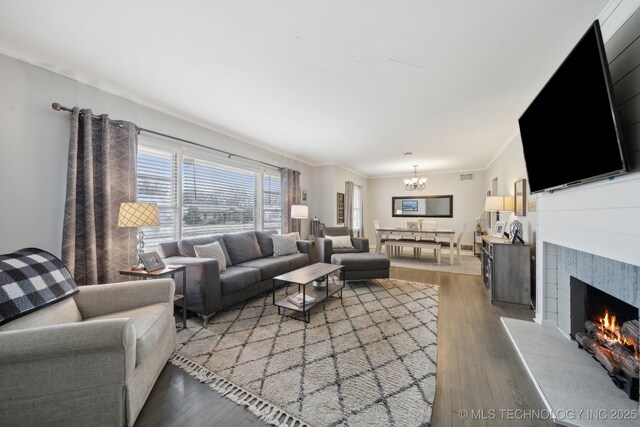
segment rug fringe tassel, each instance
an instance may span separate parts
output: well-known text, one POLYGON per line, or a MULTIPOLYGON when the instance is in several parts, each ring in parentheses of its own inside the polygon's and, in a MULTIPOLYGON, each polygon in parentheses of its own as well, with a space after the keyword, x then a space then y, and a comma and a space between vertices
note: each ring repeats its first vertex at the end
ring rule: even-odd
POLYGON ((218 376, 214 373, 203 366, 196 363, 184 357, 174 353, 169 361, 189 374, 202 383, 206 384, 213 390, 237 404, 245 407, 262 421, 273 426, 284 427, 310 427, 309 425, 292 415, 259 397, 248 391, 218 376))

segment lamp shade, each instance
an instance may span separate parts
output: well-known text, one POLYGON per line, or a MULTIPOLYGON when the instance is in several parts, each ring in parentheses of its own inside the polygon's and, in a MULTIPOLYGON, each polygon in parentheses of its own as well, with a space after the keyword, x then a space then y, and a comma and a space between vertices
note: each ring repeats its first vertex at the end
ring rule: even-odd
POLYGON ((512 196, 504 196, 504 206, 503 210, 505 211, 509 211, 513 212, 514 210, 515 205, 514 202, 514 197, 512 196))
POLYGON ((484 210, 492 212, 503 211, 514 211, 514 200, 512 196, 488 196, 485 202, 485 206, 484 210))
POLYGON ((291 218, 302 219, 307 219, 308 217, 308 206, 304 205, 292 205, 291 208, 291 218))
POLYGON ((133 202, 131 203, 121 203, 119 212, 118 223, 118 227, 134 227, 157 226, 159 225, 159 217, 157 203, 141 203, 133 202))

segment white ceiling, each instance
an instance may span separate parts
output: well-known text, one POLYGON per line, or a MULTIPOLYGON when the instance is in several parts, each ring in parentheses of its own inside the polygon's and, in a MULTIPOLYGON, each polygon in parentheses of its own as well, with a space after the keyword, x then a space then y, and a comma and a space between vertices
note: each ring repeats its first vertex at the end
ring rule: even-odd
POLYGON ((518 117, 608 1, 604 0, 436 0, 325 0, 171 1, 3 0, 0 4, 0 51, 104 88, 120 91, 135 99, 180 112, 274 150, 283 151, 311 164, 338 163, 369 177, 411 174, 416 163, 420 173, 485 169, 516 131, 518 117), (402 155, 413 151, 411 158, 402 155))

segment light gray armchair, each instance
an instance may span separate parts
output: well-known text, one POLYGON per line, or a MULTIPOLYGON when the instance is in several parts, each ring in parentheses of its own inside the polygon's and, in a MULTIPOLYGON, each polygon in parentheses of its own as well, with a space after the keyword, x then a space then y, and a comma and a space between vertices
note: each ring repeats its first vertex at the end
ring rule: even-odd
POLYGON ((80 287, 77 294, 0 326, 0 420, 3 425, 43 425, 132 426, 176 344, 175 321, 173 317, 174 282, 170 278, 80 287))

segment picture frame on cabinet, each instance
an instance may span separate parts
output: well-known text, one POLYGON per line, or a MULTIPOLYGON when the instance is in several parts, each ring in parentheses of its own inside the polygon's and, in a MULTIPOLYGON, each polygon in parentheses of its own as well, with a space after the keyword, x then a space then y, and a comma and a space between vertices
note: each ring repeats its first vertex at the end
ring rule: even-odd
POLYGON ((492 236, 498 238, 502 238, 505 230, 506 222, 507 221, 496 221, 496 222, 493 228, 492 236))

